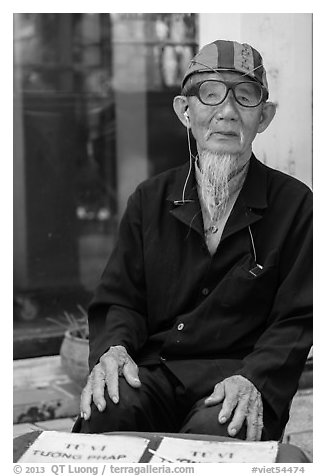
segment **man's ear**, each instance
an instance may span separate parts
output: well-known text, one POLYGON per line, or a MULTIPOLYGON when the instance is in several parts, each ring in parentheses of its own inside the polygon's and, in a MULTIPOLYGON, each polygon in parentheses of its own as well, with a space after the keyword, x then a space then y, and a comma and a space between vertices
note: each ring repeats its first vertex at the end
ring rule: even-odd
POLYGON ((276 111, 276 104, 272 102, 265 102, 267 103, 263 103, 260 120, 257 132, 260 133, 264 132, 267 128, 273 119, 275 115, 276 111))
POLYGON ((186 127, 190 127, 190 120, 188 110, 188 101, 186 97, 181 95, 175 97, 173 103, 173 107, 175 112, 182 124, 186 127))

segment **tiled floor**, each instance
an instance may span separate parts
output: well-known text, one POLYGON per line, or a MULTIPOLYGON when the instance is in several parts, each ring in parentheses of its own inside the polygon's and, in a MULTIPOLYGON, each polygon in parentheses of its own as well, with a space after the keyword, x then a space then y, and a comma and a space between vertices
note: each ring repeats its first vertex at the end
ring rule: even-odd
MULTIPOLYGON (((78 413, 80 389, 75 386, 65 374, 60 365, 60 359, 57 355, 53 357, 43 357, 35 359, 27 359, 20 361, 15 361, 14 366, 14 428, 13 433, 15 437, 31 431, 42 430, 71 431, 75 418, 78 413)), ((299 391, 295 396, 292 403, 289 422, 285 431, 283 442, 288 442, 301 448, 312 461, 313 454, 313 422, 312 407, 313 393, 312 389, 299 391)))
POLYGON ((61 367, 59 355, 50 357, 43 357, 32 359, 27 359, 14 361, 14 370, 13 374, 14 380, 14 409, 13 413, 14 423, 32 423, 39 421, 60 419, 77 415, 79 410, 79 397, 81 389, 76 386, 65 373, 61 367))
POLYGON ((41 422, 29 423, 18 424, 14 425, 13 430, 13 436, 16 437, 29 432, 34 431, 46 430, 49 431, 61 431, 70 432, 74 423, 74 418, 62 418, 60 419, 50 420, 41 422))

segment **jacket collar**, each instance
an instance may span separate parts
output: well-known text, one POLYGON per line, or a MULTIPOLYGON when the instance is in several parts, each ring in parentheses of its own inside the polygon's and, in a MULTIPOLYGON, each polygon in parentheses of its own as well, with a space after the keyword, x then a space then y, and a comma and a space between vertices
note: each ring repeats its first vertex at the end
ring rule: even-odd
POLYGON ((266 167, 259 161, 257 159, 253 153, 250 160, 248 172, 246 178, 239 196, 245 203, 248 208, 263 209, 267 207, 267 174, 266 167))
MULTIPOLYGON (((240 229, 259 220, 262 214, 262 210, 268 206, 267 199, 267 175, 265 166, 252 154, 247 175, 242 188, 225 227, 223 234, 222 239, 240 229)), ((200 204, 197 192, 197 187, 194 167, 193 165, 185 191, 185 202, 182 204, 182 198, 183 190, 189 169, 189 164, 186 164, 176 171, 174 183, 172 184, 171 191, 167 198, 168 201, 172 202, 173 206, 170 212, 178 219, 201 234, 203 234, 203 223, 200 204)))
POLYGON ((176 171, 175 179, 172 185, 171 191, 167 198, 168 201, 172 202, 173 207, 170 211, 171 214, 188 226, 194 229, 200 234, 204 233, 202 216, 200 204, 198 197, 194 163, 193 162, 191 170, 184 194, 184 203, 183 200, 183 191, 189 171, 189 162, 176 171))

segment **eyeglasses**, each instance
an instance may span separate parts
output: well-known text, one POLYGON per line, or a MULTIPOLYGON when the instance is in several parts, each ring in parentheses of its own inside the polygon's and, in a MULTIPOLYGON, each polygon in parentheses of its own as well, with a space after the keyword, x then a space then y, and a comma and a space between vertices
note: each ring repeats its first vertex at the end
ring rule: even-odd
POLYGON ((235 82, 210 79, 208 79, 193 85, 185 89, 184 96, 196 96, 203 104, 213 106, 221 104, 227 96, 229 91, 232 90, 236 102, 242 106, 247 107, 257 107, 266 97, 266 90, 259 83, 252 81, 235 82))

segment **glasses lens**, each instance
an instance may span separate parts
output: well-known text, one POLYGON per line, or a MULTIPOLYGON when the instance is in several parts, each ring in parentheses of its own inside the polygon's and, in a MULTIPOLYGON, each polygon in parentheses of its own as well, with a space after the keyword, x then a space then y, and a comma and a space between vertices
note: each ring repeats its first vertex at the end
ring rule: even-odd
POLYGON ((226 85, 222 82, 216 81, 206 81, 201 84, 199 91, 199 96, 201 101, 205 104, 212 105, 216 105, 222 102, 225 98, 227 89, 226 85))
MULTIPOLYGON (((253 107, 258 105, 261 101, 263 92, 261 86, 255 82, 242 82, 234 85, 233 89, 235 97, 239 104, 246 107, 253 107)), ((200 99, 204 104, 211 105, 217 105, 224 101, 227 93, 227 85, 221 81, 205 81, 200 85, 199 92, 200 99)))
POLYGON ((244 106, 251 107, 257 106, 260 102, 262 97, 262 89, 258 83, 252 82, 244 82, 237 84, 234 88, 234 92, 236 99, 240 104, 244 106))

